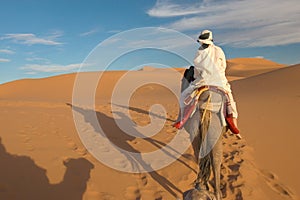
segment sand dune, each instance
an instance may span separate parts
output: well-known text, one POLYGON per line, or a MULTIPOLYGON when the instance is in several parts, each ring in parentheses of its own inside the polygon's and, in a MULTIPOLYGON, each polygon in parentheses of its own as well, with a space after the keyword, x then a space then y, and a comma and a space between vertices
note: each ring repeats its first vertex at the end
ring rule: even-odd
POLYGON ((253 76, 271 71, 284 67, 286 65, 276 63, 272 61, 260 58, 235 58, 237 59, 232 59, 227 61, 227 65, 226 74, 227 74, 229 79, 232 80, 240 79, 248 77, 253 76))
MULTIPOLYGON (((11 82, 0 85, 0 99, 12 100, 31 101, 54 102, 71 101, 72 97, 72 88, 77 74, 66 74, 53 77, 37 79, 24 79, 11 82)), ((230 80, 234 80, 244 78, 263 73, 284 67, 285 66, 268 60, 257 58, 238 58, 227 61, 228 65, 226 73, 230 80)), ((105 97, 110 97, 115 84, 126 71, 108 71, 103 74, 103 82, 108 82, 111 84, 105 84, 100 82, 98 90, 101 90, 102 94, 101 95, 105 97)), ((146 66, 139 71, 148 73, 161 71, 165 71, 167 69, 159 69, 147 66, 146 66)), ((176 68, 175 69, 181 73, 185 72, 183 68, 176 68)), ((86 74, 94 74, 90 72, 86 74)))
MULTIPOLYGON (((159 149, 169 143, 177 133, 172 124, 177 117, 178 105, 175 95, 166 88, 153 83, 144 85, 136 90, 129 102, 129 107, 117 105, 118 111, 112 112, 109 100, 115 85, 125 72, 121 71, 104 73, 97 89, 95 110, 83 105, 72 105, 72 92, 75 74, 71 74, 35 80, 21 80, 0 85, 0 121, 1 125, 0 146, 0 199, 53 199, 118 200, 122 199, 171 200, 192 187, 192 183, 196 176, 196 164, 193 157, 192 147, 190 148, 172 164, 162 169, 148 173, 129 174, 115 170, 96 160, 83 145, 77 133, 74 123, 72 110, 85 122, 80 129, 87 134, 94 132, 99 135, 99 130, 91 119, 94 113, 109 139, 122 149, 137 152, 148 152, 159 149), (124 120, 129 117, 123 114, 128 111, 134 124, 142 126, 149 125, 151 117, 155 119, 166 119, 162 129, 152 138, 137 138, 127 134, 117 126, 113 114, 117 114, 117 120, 124 120), (158 112, 149 110, 153 104, 161 103, 167 112, 165 118, 158 112)), ((280 65, 259 59, 237 59, 229 61, 231 68, 228 74, 244 78, 231 83, 237 100, 240 117, 239 123, 244 139, 238 140, 228 132, 223 138, 224 149, 222 171, 222 192, 225 199, 251 199, 255 200, 266 199, 278 200, 287 199, 297 199, 299 180, 296 179, 299 162, 297 155, 299 151, 297 130, 300 128, 297 122, 299 110, 299 65, 284 68, 280 65), (255 66, 249 71, 246 66, 255 66), (268 70, 274 71, 257 75, 268 70)), ((175 89, 181 83, 179 78, 172 78, 167 70, 149 68, 132 73, 133 80, 158 77, 169 77, 175 89)), ((128 169, 144 160, 131 160, 129 165, 124 165, 124 160, 115 158, 115 164, 128 169)), ((112 149, 99 145, 103 154, 110 153, 112 149)), ((183 69, 177 69, 182 73, 183 69)))
POLYGON ((300 92, 299 77, 300 79, 300 65, 295 65, 246 79, 238 81, 232 83, 233 88, 236 93, 240 114, 240 125, 245 136, 250 145, 254 147, 255 151, 255 157, 262 169, 268 169, 278 175, 283 182, 295 189, 298 194, 300 194, 299 186, 300 182, 295 176, 298 172, 298 167, 300 162, 300 158, 296 155, 299 151, 299 147, 298 143, 299 137, 298 131, 300 127, 298 122, 300 110, 299 104, 300 102, 299 96, 300 92))

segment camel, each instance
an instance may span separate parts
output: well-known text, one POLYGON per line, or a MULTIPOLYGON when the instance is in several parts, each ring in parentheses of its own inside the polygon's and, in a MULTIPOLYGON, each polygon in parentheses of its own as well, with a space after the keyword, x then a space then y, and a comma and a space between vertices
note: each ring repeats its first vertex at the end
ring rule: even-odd
MULTIPOLYGON (((220 171, 223 151, 222 146, 222 134, 226 132, 227 128, 222 119, 223 113, 223 107, 225 99, 225 95, 217 91, 211 90, 207 90, 200 95, 199 100, 194 113, 184 125, 185 130, 190 134, 195 157, 199 165, 199 170, 198 175, 194 183, 196 188, 191 190, 184 197, 185 200, 193 200, 212 199, 221 200, 222 198, 220 187, 220 171), (210 177, 211 171, 213 171, 214 179, 213 183, 214 195, 208 192, 209 188, 208 183, 210 177)), ((189 86, 189 81, 183 78, 181 88, 182 91, 189 86)))

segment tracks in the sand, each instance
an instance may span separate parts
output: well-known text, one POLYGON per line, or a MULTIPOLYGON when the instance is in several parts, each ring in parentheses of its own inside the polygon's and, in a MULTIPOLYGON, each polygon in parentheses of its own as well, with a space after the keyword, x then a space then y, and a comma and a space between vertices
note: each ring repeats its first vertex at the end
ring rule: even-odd
POLYGON ((234 198, 236 200, 242 200, 243 198, 242 190, 240 189, 244 184, 244 180, 239 176, 241 175, 240 168, 244 161, 243 157, 243 153, 245 145, 245 141, 243 140, 238 140, 235 136, 231 135, 230 136, 228 132, 224 135, 223 140, 223 145, 224 149, 223 156, 223 160, 221 168, 221 188, 223 196, 224 199, 228 196, 232 197, 230 199, 234 198))

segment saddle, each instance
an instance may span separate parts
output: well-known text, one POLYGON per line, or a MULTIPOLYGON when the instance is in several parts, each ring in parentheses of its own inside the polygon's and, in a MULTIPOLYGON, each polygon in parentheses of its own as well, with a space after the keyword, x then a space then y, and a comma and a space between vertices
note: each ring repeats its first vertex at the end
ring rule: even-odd
MULTIPOLYGON (((187 121, 192 115, 196 108, 199 98, 203 92, 210 90, 211 91, 216 92, 226 97, 224 113, 225 119, 228 127, 231 131, 231 132, 235 134, 239 134, 239 130, 235 125, 233 121, 233 116, 231 107, 228 95, 226 93, 224 90, 216 86, 203 86, 193 91, 184 101, 185 105, 186 105, 184 109, 182 114, 183 116, 180 120, 172 125, 178 129, 181 129, 187 121)), ((204 109, 204 114, 206 111, 206 109, 204 109)))

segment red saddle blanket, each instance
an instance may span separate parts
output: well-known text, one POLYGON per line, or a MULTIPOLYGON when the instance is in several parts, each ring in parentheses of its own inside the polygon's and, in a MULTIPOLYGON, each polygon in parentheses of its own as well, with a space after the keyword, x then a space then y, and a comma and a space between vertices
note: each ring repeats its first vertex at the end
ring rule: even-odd
MULTIPOLYGON (((185 107, 182 114, 180 113, 182 116, 179 121, 176 122, 172 125, 178 129, 181 129, 185 124, 192 114, 196 108, 200 94, 207 90, 213 90, 211 91, 218 90, 216 91, 220 93, 220 92, 224 95, 226 95, 224 91, 216 87, 212 87, 204 86, 206 87, 202 87, 197 90, 198 95, 194 95, 192 98, 192 99, 189 99, 189 104, 185 106, 185 107)), ((231 132, 235 134, 239 134, 240 131, 239 130, 235 125, 233 121, 233 118, 232 113, 229 113, 229 109, 227 109, 227 106, 231 106, 230 105, 227 99, 224 106, 226 106, 224 110, 225 113, 224 114, 227 125, 231 132)), ((190 98, 191 98, 191 97, 187 97, 190 98)))

